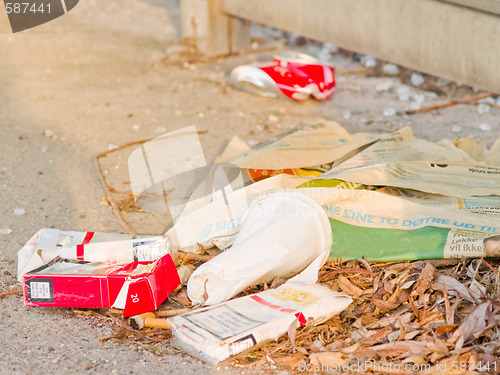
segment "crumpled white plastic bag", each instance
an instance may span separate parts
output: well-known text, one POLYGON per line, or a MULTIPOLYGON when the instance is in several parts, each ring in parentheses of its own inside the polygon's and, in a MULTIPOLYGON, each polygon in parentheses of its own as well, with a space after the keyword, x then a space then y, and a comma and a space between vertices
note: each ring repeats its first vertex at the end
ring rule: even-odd
POLYGON ((269 281, 276 277, 288 278, 302 271, 299 282, 316 283, 319 268, 323 265, 328 257, 332 240, 330 223, 322 207, 310 198, 298 192, 281 192, 267 195, 252 202, 242 221, 241 228, 232 247, 197 269, 188 281, 187 294, 194 304, 210 305, 219 303, 231 298, 249 286, 269 281))

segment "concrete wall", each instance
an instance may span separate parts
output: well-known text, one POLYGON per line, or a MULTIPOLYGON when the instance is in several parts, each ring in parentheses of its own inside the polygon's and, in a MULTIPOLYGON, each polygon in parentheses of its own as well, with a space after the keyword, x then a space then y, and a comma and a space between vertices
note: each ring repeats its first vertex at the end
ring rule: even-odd
POLYGON ((500 17, 495 14, 473 9, 449 2, 432 0, 250 0, 222 0, 222 10, 228 14, 275 27, 321 41, 329 41, 342 48, 374 56, 397 64, 487 90, 500 93, 500 17))

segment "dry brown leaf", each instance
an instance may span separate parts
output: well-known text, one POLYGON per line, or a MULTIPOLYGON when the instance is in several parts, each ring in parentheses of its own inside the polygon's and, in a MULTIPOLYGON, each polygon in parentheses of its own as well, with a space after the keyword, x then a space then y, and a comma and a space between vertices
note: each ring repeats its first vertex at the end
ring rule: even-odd
POLYGON ((175 296, 171 297, 171 299, 179 303, 184 306, 191 306, 191 301, 187 295, 187 291, 186 290, 182 290, 175 296))
POLYGON ((461 297, 473 303, 477 302, 470 294, 468 290, 464 285, 454 278, 446 275, 440 275, 434 282, 434 288, 442 292, 446 284, 446 289, 449 296, 455 296, 459 295, 461 297))
POLYGON ((456 327, 457 329, 457 325, 453 324, 450 325, 446 324, 447 325, 442 325, 438 326, 435 330, 437 337, 441 337, 441 336, 449 333, 455 329, 456 327))
POLYGON ((439 322, 445 323, 445 321, 439 311, 427 311, 426 316, 422 317, 419 323, 419 327, 423 327, 431 323, 441 323, 439 322))
POLYGON ((429 286, 431 281, 433 278, 435 270, 434 266, 431 263, 427 262, 425 266, 421 272, 418 278, 416 283, 413 288, 412 295, 421 295, 425 293, 429 286))
POLYGON ((371 302, 383 312, 391 310, 396 308, 401 305, 400 304, 400 303, 395 302, 391 302, 379 299, 372 299, 371 302))
POLYGON ((449 350, 447 345, 441 340, 437 338, 435 338, 434 342, 429 342, 428 347, 432 352, 437 353, 443 356, 447 355, 449 354, 449 350))
POLYGON ((365 326, 367 328, 376 328, 380 327, 379 323, 380 319, 378 316, 379 315, 369 314, 363 314, 360 319, 361 320, 361 324, 365 326))
POLYGON ((468 315, 453 335, 448 341, 451 343, 455 343, 455 350, 460 350, 465 342, 475 337, 475 335, 482 333, 486 327, 487 311, 491 304, 490 302, 485 302, 477 307, 470 315, 468 315))
POLYGON ((350 354, 356 351, 361 345, 359 342, 356 343, 348 347, 341 349, 340 351, 345 354, 350 354))
POLYGON ((308 354, 307 350, 304 348, 296 346, 297 328, 298 322, 298 318, 295 318, 293 322, 290 325, 288 329, 288 335, 292 348, 306 355, 308 354))
POLYGON ((318 366, 325 365, 330 367, 328 368, 338 368, 342 366, 347 363, 344 359, 342 353, 338 352, 322 352, 320 353, 314 353, 309 356, 310 364, 314 366, 318 366))
POLYGON ((342 348, 346 346, 345 340, 336 340, 326 345, 325 348, 328 351, 335 351, 342 348))
POLYGON ((289 369, 294 369, 298 367, 299 366, 299 362, 304 361, 307 357, 302 353, 297 353, 293 354, 280 357, 274 357, 272 358, 275 363, 280 367, 286 368, 289 369))
POLYGON ((417 282, 415 281, 417 280, 409 280, 411 281, 407 281, 401 285, 401 289, 404 290, 408 289, 417 282))
POLYGON ((415 331, 408 332, 403 336, 403 340, 408 341, 412 340, 417 336, 421 334, 423 332, 420 330, 413 330, 415 331))
POLYGON ((351 283, 346 277, 340 276, 337 280, 339 286, 341 290, 350 296, 359 297, 362 293, 363 295, 363 290, 351 283))
POLYGON ((391 315, 378 319, 370 324, 365 324, 365 327, 369 329, 378 328, 389 326, 396 328, 400 328, 401 324, 408 324, 411 320, 413 314, 409 312, 404 312, 409 310, 405 309, 397 311, 391 315))
POLYGON ((156 311, 155 314, 158 317, 170 317, 182 314, 188 312, 192 310, 191 308, 180 308, 182 309, 178 309, 160 310, 156 311))
POLYGON ((428 361, 424 358, 420 356, 412 355, 403 360, 402 363, 413 363, 418 365, 422 365, 428 363, 428 361))
POLYGON ((405 269, 400 275, 393 280, 394 284, 398 285, 402 283, 406 282, 412 269, 413 269, 413 265, 411 265, 405 269))
POLYGON ((443 296, 445 304, 445 319, 447 324, 449 325, 453 324, 454 320, 454 316, 448 296, 447 289, 446 290, 446 285, 444 282, 442 293, 443 291, 443 296))
POLYGON ((396 303, 394 302, 399 301, 399 297, 401 292, 400 286, 398 285, 397 284, 396 289, 392 294, 387 300, 387 302, 396 303))
POLYGON ((373 346, 370 349, 375 351, 381 355, 385 355, 394 356, 398 356, 407 353, 411 353, 414 355, 426 355, 431 352, 427 346, 427 342, 411 341, 397 341, 395 342, 373 346))

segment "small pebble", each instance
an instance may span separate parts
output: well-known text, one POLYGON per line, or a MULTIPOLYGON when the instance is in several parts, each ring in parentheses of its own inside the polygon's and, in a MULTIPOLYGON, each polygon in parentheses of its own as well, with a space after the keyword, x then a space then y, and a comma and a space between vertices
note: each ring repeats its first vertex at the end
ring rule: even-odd
POLYGON ((410 97, 410 91, 409 87, 405 86, 401 86, 403 87, 398 88, 397 91, 399 101, 409 101, 410 97))
POLYGON ((412 102, 409 109, 412 110, 417 110, 421 108, 421 103, 416 102, 412 102))
POLYGON ((377 84, 375 88, 378 92, 386 91, 390 90, 393 86, 393 82, 392 79, 387 79, 389 80, 385 80, 377 84))
POLYGON ((383 72, 390 75, 397 75, 399 72, 399 68, 397 65, 391 64, 384 64, 382 68, 383 72))
POLYGON ((411 78, 411 82, 413 86, 419 86, 425 82, 425 80, 423 76, 419 73, 412 73, 411 78))
POLYGON ((277 123, 279 121, 279 117, 275 115, 271 115, 268 117, 268 121, 271 123, 277 123))
POLYGON ((248 140, 248 142, 247 142, 249 146, 252 146, 250 147, 257 145, 258 143, 258 141, 254 140, 248 140))
POLYGON ((490 106, 487 104, 482 103, 477 106, 477 110, 478 114, 484 114, 489 112, 490 110, 490 106))
POLYGON ((136 131, 140 130, 140 126, 136 124, 135 123, 132 127, 133 130, 136 131))
POLYGON ((489 124, 485 123, 479 125, 479 129, 482 131, 489 131, 491 130, 491 126, 489 124))
POLYGON ((457 125, 456 125, 452 127, 451 130, 453 133, 457 133, 461 132, 462 128, 461 126, 457 125))
POLYGON ((198 117, 201 118, 205 117, 204 116, 204 114, 205 113, 202 112, 198 113, 198 117))
POLYGON ((344 119, 348 119, 351 118, 351 112, 347 110, 343 112, 343 117, 344 119))
POLYGON ((177 110, 174 112, 175 116, 181 116, 182 115, 182 111, 178 110, 177 110))
POLYGON ((392 108, 386 108, 385 110, 384 108, 383 115, 387 117, 394 116, 396 113, 396 109, 392 108))
POLYGON ((491 97, 487 97, 487 98, 480 99, 479 102, 480 103, 485 103, 496 104, 496 100, 495 99, 491 97))
POLYGON ((316 340, 313 342, 313 346, 317 349, 319 349, 323 347, 323 345, 321 341, 320 340, 316 340))
POLYGON ((335 48, 331 43, 324 43, 321 49, 317 55, 318 59, 321 61, 329 61, 332 57, 332 47, 335 48))
POLYGON ((20 216, 24 215, 26 211, 24 210, 26 209, 20 208, 16 208, 13 210, 13 214, 19 216, 20 216))
POLYGON ((12 231, 12 229, 8 228, 0 228, 0 234, 10 234, 12 231))
POLYGON ((411 95, 411 96, 414 102, 421 104, 425 101, 425 95, 421 94, 415 94, 417 93, 411 95))
POLYGON ((51 130, 50 129, 46 129, 44 132, 44 136, 48 137, 49 138, 53 138, 55 137, 55 133, 51 130))
POLYGON ((287 110, 286 109, 285 107, 280 107, 279 110, 279 114, 281 114, 281 115, 285 114, 287 110))
POLYGON ((362 61, 364 66, 368 68, 376 66, 376 60, 373 56, 367 55, 363 57, 362 61))

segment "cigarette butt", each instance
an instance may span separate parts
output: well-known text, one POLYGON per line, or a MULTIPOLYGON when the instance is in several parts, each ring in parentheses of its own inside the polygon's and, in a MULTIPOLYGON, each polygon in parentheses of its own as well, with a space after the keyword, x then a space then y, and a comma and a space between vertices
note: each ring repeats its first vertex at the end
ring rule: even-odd
POLYGON ((164 319, 160 319, 156 318, 153 312, 146 313, 130 317, 129 322, 130 326, 135 329, 141 329, 145 327, 156 328, 169 329, 168 322, 164 319))

